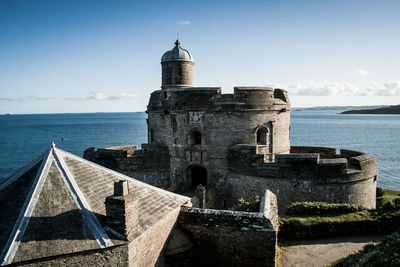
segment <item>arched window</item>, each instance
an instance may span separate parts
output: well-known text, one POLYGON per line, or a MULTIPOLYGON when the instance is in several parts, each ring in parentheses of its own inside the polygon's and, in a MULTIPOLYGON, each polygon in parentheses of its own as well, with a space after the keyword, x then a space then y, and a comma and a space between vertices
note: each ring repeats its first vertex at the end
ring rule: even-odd
POLYGON ((267 145, 267 137, 268 131, 265 127, 261 127, 257 130, 256 135, 256 141, 257 145, 267 145))
POLYGON ((197 130, 194 130, 190 132, 190 145, 193 146, 200 146, 202 141, 201 133, 197 130))

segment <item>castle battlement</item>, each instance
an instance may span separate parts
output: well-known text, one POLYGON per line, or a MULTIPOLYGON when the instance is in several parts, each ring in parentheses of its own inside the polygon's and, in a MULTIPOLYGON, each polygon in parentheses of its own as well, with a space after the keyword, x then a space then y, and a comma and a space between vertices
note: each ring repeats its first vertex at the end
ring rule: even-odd
POLYGON ((356 151, 344 150, 340 150, 340 154, 336 154, 336 149, 332 148, 318 147, 301 147, 291 146, 291 154, 277 154, 274 161, 265 161, 265 155, 260 153, 257 145, 238 144, 231 147, 228 158, 228 171, 234 173, 258 176, 270 179, 304 179, 313 180, 318 183, 344 183, 375 178, 377 174, 377 170, 376 161, 373 155, 356 151))
POLYGON ((152 92, 148 107, 148 112, 163 112, 167 110, 171 112, 175 112, 193 108, 201 108, 209 110, 219 111, 230 110, 228 111, 247 110, 258 110, 285 111, 290 110, 290 105, 287 91, 280 89, 275 89, 268 87, 234 87, 234 94, 221 94, 221 87, 190 87, 186 88, 174 88, 166 90, 159 90, 152 92))
POLYGON ((259 153, 257 145, 239 145, 231 146, 228 157, 228 190, 232 195, 234 200, 242 197, 249 198, 259 193, 257 188, 267 188, 277 195, 280 213, 284 212, 289 204, 296 201, 324 201, 336 203, 349 203, 371 208, 375 208, 375 191, 377 175, 377 167, 375 158, 370 154, 366 154, 358 151, 342 150, 337 154, 335 148, 315 147, 291 147, 291 153, 275 155, 275 161, 266 162, 264 155, 259 153))

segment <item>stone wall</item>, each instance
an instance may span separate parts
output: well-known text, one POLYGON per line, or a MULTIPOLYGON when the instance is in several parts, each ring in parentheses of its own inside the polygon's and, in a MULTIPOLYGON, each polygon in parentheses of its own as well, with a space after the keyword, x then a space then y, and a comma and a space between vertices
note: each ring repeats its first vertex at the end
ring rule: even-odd
POLYGON ((194 244, 193 253, 195 266, 275 266, 276 246, 277 220, 271 218, 277 218, 276 213, 276 202, 271 194, 267 194, 266 202, 268 207, 263 208, 262 213, 239 212, 222 210, 212 210, 187 207, 182 207, 178 222, 179 226, 185 231, 192 240, 194 244))
POLYGON ((103 166, 119 172, 152 185, 165 189, 170 187, 170 161, 168 147, 155 144, 142 144, 142 149, 138 150, 136 145, 132 146, 128 146, 104 148, 97 149, 93 147, 89 148, 84 151, 84 158, 103 166))
POLYGON ((151 96, 148 107, 148 128, 154 138, 152 142, 168 146, 171 159, 170 163, 171 169, 170 176, 172 186, 178 183, 184 183, 187 188, 191 186, 187 169, 191 166, 201 166, 207 169, 207 177, 208 183, 223 183, 226 178, 227 158, 230 146, 240 143, 256 144, 257 128, 264 127, 268 133, 267 144, 264 149, 266 153, 289 153, 290 145, 289 135, 290 121, 290 104, 285 90, 257 87, 236 87, 234 94, 221 94, 221 88, 196 88, 184 88, 154 91, 151 96), (190 133, 195 130, 201 132, 201 145, 193 146, 190 142, 190 133))
POLYGON ((180 212, 180 208, 178 208, 166 216, 158 221, 158 222, 141 234, 129 244, 129 258, 130 266, 163 266, 164 262, 163 255, 163 250, 177 220, 177 218, 180 212))
MULTIPOLYGON (((283 213, 289 204, 296 201, 322 201, 334 203, 347 203, 359 205, 369 208, 375 208, 377 168, 375 159, 372 155, 359 152, 345 150, 339 154, 335 154, 333 149, 314 148, 302 149, 301 151, 322 151, 325 158, 321 158, 319 153, 277 155, 274 163, 264 163, 261 155, 256 154, 254 146, 244 145, 233 146, 230 154, 227 184, 224 190, 232 204, 240 198, 250 199, 257 195, 262 195, 264 190, 268 189, 277 195, 280 213, 283 213)), ((299 151, 297 148, 291 151, 299 151)))
POLYGON ((12 266, 27 266, 31 267, 42 266, 46 267, 55 266, 68 266, 72 267, 85 266, 129 266, 128 259, 128 245, 121 245, 108 248, 81 252, 76 253, 66 254, 60 256, 38 259, 38 260, 22 262, 17 264, 12 264, 12 266))
POLYGON ((193 86, 193 73, 194 63, 187 61, 166 61, 161 63, 162 65, 162 88, 165 89, 170 88, 185 87, 189 87, 193 86))

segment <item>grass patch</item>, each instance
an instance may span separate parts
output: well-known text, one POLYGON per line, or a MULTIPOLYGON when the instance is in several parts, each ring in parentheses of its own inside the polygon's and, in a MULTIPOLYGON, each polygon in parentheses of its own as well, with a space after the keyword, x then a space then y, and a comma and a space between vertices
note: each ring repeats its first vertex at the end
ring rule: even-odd
POLYGON ((291 239, 294 238, 315 238, 336 236, 340 235, 344 236, 349 235, 378 234, 387 234, 395 231, 400 228, 400 209, 392 210, 369 210, 339 215, 296 216, 292 216, 288 215, 280 216, 279 221, 279 237, 291 239))
POLYGON ((377 191, 383 190, 383 194, 378 196, 378 194, 377 193, 377 198, 382 198, 390 200, 392 200, 392 199, 400 196, 400 191, 390 189, 378 188, 377 187, 377 191))
POLYGON ((353 267, 372 266, 400 266, 400 231, 398 231, 388 236, 379 244, 369 243, 360 251, 347 257, 342 259, 330 266, 336 267, 355 266, 353 267))
POLYGON ((377 209, 391 209, 400 208, 400 191, 393 190, 389 189, 377 188, 377 199, 376 206, 377 204, 377 209))
POLYGON ((381 201, 376 210, 364 210, 355 212, 340 214, 325 214, 311 215, 283 215, 279 217, 279 237, 291 239, 294 238, 310 238, 327 237, 341 235, 384 234, 392 233, 400 228, 400 204, 399 191, 383 189, 380 197, 381 201))
POLYGON ((355 212, 359 211, 366 210, 365 208, 356 205, 344 203, 337 203, 315 202, 295 202, 288 206, 286 213, 288 215, 309 215, 332 214, 342 214, 355 212))
POLYGON ((285 221, 296 220, 300 222, 305 225, 312 225, 320 223, 331 223, 350 222, 354 222, 362 220, 376 220, 382 218, 386 218, 390 219, 394 216, 400 216, 400 210, 389 211, 385 210, 366 210, 362 211, 344 214, 334 214, 320 215, 310 216, 302 215, 304 216, 292 215, 283 215, 279 217, 283 220, 279 221, 284 224, 285 221))

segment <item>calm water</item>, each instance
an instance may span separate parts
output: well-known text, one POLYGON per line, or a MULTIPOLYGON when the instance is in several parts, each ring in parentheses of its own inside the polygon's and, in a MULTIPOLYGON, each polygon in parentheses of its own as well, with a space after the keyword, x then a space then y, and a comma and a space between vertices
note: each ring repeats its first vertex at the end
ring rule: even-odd
MULTIPOLYGON (((51 141, 55 142, 57 147, 82 157, 84 149, 92 146, 97 147, 104 147, 145 143, 147 139, 146 113, 94 113, 92 114, 60 114, 0 116, 0 179, 4 179, 13 173, 19 168, 42 153, 50 147, 51 141), (64 141, 60 140, 64 136, 64 141)), ((377 159, 379 168, 379 177, 378 182, 379 186, 400 190, 400 115, 338 115, 339 111, 293 111, 291 118, 291 145, 302 145, 325 146, 350 149, 373 153, 377 159)))

